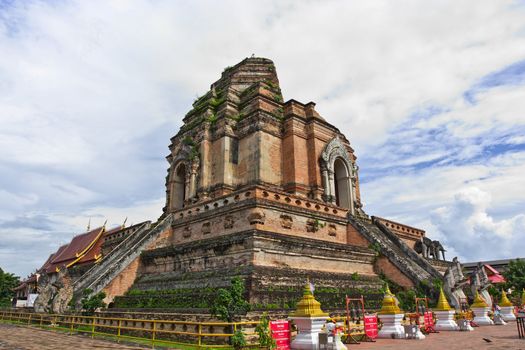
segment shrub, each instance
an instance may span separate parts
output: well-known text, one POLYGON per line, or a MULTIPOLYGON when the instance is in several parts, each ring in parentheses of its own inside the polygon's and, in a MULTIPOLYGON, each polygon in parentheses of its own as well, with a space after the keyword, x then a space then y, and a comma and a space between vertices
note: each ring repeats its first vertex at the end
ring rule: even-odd
POLYGON ((258 335, 259 345, 264 348, 273 349, 276 347, 276 343, 271 334, 271 331, 269 325, 269 318, 267 313, 265 311, 261 317, 259 324, 256 327, 256 332, 258 335))
POLYGON ((91 289, 85 289, 83 292, 83 296, 84 296, 81 301, 82 307, 85 312, 89 314, 93 314, 97 308, 105 308, 106 304, 103 300, 106 296, 105 292, 100 292, 90 297, 89 295, 93 292, 91 289))

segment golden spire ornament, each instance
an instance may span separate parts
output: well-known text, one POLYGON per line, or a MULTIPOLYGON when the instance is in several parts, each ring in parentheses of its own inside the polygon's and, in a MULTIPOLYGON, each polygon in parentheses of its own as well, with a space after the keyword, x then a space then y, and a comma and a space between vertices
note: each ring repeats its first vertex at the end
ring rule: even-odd
POLYGON ((328 313, 324 313, 321 309, 320 304, 314 297, 311 291, 311 287, 309 281, 308 281, 304 287, 303 292, 303 296, 297 304, 297 308, 295 312, 290 316, 297 317, 324 317, 329 315, 328 313))
POLYGON ((447 311, 452 310, 451 306, 450 306, 444 293, 444 291, 442 287, 440 287, 440 293, 438 301, 436 307, 433 309, 436 311, 447 311))
POLYGON ((513 306, 513 305, 508 298, 506 293, 503 289, 502 292, 501 299, 499 305, 501 307, 506 307, 513 306))
POLYGON ((388 285, 387 283, 384 297, 383 302, 381 309, 378 313, 379 314, 399 314, 403 313, 398 306, 394 295, 390 290, 388 285))
POLYGON ((478 291, 476 291, 476 292, 473 304, 472 303, 471 308, 484 308, 488 307, 487 303, 482 299, 478 291))

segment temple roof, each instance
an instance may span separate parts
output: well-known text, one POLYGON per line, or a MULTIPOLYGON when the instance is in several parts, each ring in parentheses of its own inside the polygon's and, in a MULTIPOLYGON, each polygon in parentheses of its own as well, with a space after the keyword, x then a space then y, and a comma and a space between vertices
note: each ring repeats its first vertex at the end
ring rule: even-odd
POLYGON ((94 262, 101 257, 101 247, 105 236, 123 229, 120 226, 107 231, 104 226, 93 229, 85 233, 74 236, 72 240, 67 244, 61 246, 55 253, 51 254, 39 271, 48 273, 52 273, 63 267, 70 267, 77 264, 82 264, 94 262))
POLYGON ((491 266, 487 264, 484 264, 484 267, 488 277, 491 283, 503 283, 506 281, 504 277, 495 269, 491 266))

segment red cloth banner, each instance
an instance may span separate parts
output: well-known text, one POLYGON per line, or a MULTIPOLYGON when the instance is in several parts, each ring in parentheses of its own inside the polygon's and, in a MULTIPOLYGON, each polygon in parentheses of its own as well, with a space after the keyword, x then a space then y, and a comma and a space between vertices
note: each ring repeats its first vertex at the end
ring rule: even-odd
POLYGON ((291 341, 290 326, 290 322, 287 320, 277 320, 273 321, 270 321, 270 328, 272 336, 276 343, 276 349, 281 350, 289 350, 291 341))
POLYGON ((364 329, 365 333, 369 338, 373 339, 377 338, 378 334, 377 315, 365 315, 364 318, 364 329))
POLYGON ((433 313, 429 311, 428 311, 424 313, 424 325, 426 329, 433 329, 434 326, 433 313))

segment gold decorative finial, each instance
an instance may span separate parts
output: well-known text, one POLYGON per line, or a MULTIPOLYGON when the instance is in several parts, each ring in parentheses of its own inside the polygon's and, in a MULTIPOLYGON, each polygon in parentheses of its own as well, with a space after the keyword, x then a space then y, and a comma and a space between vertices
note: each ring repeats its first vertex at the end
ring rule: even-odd
POLYGON ((502 291, 501 299, 499 305, 499 306, 503 307, 507 307, 511 306, 512 307, 513 305, 508 298, 505 291, 503 289, 502 291))
POLYGON ((452 309, 449 304, 445 295, 442 286, 440 289, 440 293, 438 301, 435 309, 433 310, 440 311, 447 311, 452 310, 452 309))
POLYGON ((390 285, 386 284, 385 293, 388 294, 392 295, 394 294, 390 291, 389 286, 390 285))
POLYGON ((478 291, 476 291, 476 292, 473 304, 472 303, 471 308, 484 308, 488 307, 487 303, 482 299, 478 291))
POLYGON ((298 317, 321 317, 328 316, 328 313, 324 313, 320 308, 320 304, 314 297, 311 292, 310 287, 309 279, 307 279, 307 282, 304 287, 303 292, 303 296, 299 302, 297 303, 297 307, 296 311, 291 314, 291 316, 298 317))
POLYGON ((125 225, 128 219, 128 217, 126 217, 121 227, 121 228, 125 228, 125 225))
POLYGON ((383 302, 381 309, 378 313, 379 314, 399 314, 403 313, 398 306, 395 298, 394 294, 392 294, 389 288, 388 284, 387 283, 384 297, 383 302))

